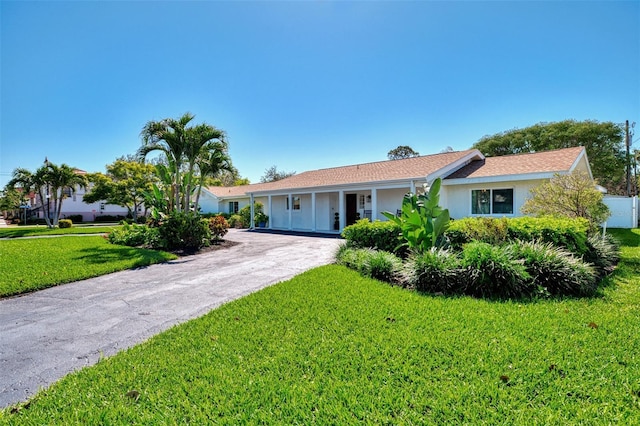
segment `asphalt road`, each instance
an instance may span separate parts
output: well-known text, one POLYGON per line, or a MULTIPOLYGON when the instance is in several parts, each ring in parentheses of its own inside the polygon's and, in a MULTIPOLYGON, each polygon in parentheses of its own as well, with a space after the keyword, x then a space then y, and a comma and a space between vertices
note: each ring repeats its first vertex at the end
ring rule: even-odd
POLYGON ((51 288, 19 297, 0 299, 0 409, 26 400, 41 388, 45 388, 68 373, 96 363, 100 359, 141 342, 174 325, 200 316, 225 303, 292 277, 306 270, 331 262, 341 240, 334 238, 288 235, 237 230, 230 230, 225 239, 241 243, 230 248, 182 258, 162 264, 120 272, 51 288))

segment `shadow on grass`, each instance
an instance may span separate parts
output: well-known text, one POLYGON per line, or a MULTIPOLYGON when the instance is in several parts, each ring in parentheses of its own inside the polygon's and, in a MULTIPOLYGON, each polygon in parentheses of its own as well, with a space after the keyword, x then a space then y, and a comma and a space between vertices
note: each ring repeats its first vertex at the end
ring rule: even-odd
POLYGON ((615 238, 619 242, 621 246, 634 247, 640 247, 640 229, 611 229, 606 231, 615 238))
POLYGON ((91 264, 114 263, 119 262, 125 259, 133 262, 131 266, 133 268, 147 266, 158 263, 166 262, 175 258, 169 253, 147 249, 113 245, 109 245, 100 247, 92 247, 79 250, 79 254, 75 259, 91 264))

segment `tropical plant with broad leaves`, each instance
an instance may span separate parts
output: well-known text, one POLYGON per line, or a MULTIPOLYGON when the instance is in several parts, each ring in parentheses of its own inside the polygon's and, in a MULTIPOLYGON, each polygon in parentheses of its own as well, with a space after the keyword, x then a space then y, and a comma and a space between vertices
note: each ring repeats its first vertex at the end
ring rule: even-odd
POLYGON ((400 216, 387 212, 381 213, 387 218, 400 226, 402 245, 406 245, 412 250, 421 253, 439 245, 442 241, 442 236, 448 227, 450 220, 449 210, 439 206, 439 193, 441 185, 441 179, 437 178, 424 194, 408 193, 404 196, 400 216))

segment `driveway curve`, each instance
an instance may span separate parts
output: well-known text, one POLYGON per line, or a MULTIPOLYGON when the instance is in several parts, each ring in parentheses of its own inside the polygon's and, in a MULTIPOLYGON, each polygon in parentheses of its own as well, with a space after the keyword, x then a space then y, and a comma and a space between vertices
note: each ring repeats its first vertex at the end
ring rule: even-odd
POLYGON ((230 230, 225 239, 241 243, 230 248, 182 258, 165 263, 111 274, 55 287, 22 296, 0 300, 0 408, 26 400, 41 388, 45 388, 68 373, 96 363, 100 359, 132 346, 176 324, 198 317, 223 304, 294 276, 306 270, 331 262, 336 249, 340 243, 340 239, 235 230, 230 230))

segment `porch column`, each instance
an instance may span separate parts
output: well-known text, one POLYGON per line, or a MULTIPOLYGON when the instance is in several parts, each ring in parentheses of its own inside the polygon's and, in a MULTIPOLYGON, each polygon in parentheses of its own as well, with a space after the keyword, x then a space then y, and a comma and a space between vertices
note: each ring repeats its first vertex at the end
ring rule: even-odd
POLYGON ((270 195, 268 195, 268 202, 267 211, 268 211, 267 215, 269 216, 269 220, 267 222, 267 227, 268 229, 272 229, 272 196, 270 195))
POLYGON ((377 189, 372 187, 371 192, 371 199, 372 219, 371 217, 372 222, 378 219, 377 197, 377 189))
POLYGON ((311 218, 312 232, 316 232, 317 227, 316 226, 316 193, 312 191, 311 196, 311 218))
POLYGON ((410 191, 412 194, 416 194, 416 188, 415 183, 412 179, 410 182, 410 191))
POLYGON ((255 213, 254 208, 254 195, 252 192, 250 195, 250 228, 248 229, 255 229, 254 217, 255 213))
POLYGON ((290 192, 288 195, 288 229, 291 230, 292 230, 292 213, 293 209, 292 200, 292 195, 290 192))
POLYGON ((339 231, 343 231, 341 230, 344 229, 346 222, 345 203, 345 199, 344 191, 340 190, 339 193, 339 231))

